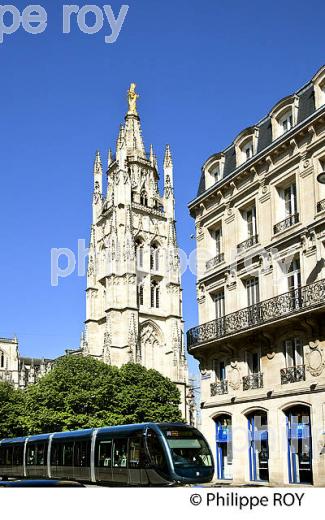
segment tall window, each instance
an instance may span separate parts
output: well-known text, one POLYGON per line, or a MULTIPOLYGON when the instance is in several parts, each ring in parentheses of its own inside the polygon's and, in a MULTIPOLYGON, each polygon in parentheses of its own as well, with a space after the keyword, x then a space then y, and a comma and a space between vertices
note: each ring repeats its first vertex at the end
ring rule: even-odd
POLYGON ((247 230, 247 235, 249 239, 257 234, 256 213, 256 208, 257 207, 253 206, 252 207, 244 212, 243 215, 246 222, 247 230))
POLYGON ((247 360, 248 373, 251 374, 258 374, 260 371, 260 356, 259 352, 247 352, 246 356, 247 360))
POLYGON ((255 305, 259 302, 260 298, 259 297, 259 279, 256 277, 252 277, 245 281, 247 296, 247 301, 248 307, 255 305))
POLYGON ((285 213, 285 217, 288 217, 293 215, 297 213, 297 202, 296 189, 296 185, 297 184, 293 183, 285 189, 283 191, 284 205, 285 213))
POLYGON ((0 353, 0 368, 4 368, 4 354, 1 350, 0 353))
POLYGON ((139 268, 143 268, 144 250, 144 246, 143 242, 139 239, 135 242, 136 249, 137 267, 139 268))
POLYGON ((225 306, 224 291, 223 289, 219 291, 214 295, 216 319, 223 318, 225 314, 225 306))
POLYGON ((159 249, 157 244, 153 244, 151 247, 150 256, 150 266, 151 270, 158 271, 159 269, 159 249))
POLYGON ((293 291, 301 287, 301 276, 300 265, 300 261, 299 257, 295 257, 297 258, 294 258, 290 265, 288 272, 288 291, 293 291))
POLYGON ((284 350, 287 368, 292 367, 298 367, 304 365, 303 354, 303 347, 302 342, 300 338, 293 338, 285 341, 284 346, 284 350))
POLYGON ((217 229, 213 231, 213 236, 215 243, 215 251, 217 256, 220 255, 221 251, 222 229, 220 228, 217 229))
POLYGON ((138 285, 138 306, 142 306, 144 303, 144 287, 142 283, 138 285))
POLYGON ((140 204, 147 207, 148 205, 148 200, 147 193, 144 191, 142 191, 140 197, 140 204))
POLYGON ((214 182, 218 182, 221 178, 220 165, 218 164, 214 166, 211 171, 211 174, 213 178, 214 182))
POLYGON ((221 382, 226 380, 226 365, 224 361, 214 360, 213 364, 214 366, 215 380, 221 382))
POLYGON ((154 308, 159 308, 160 304, 160 290, 158 282, 154 280, 151 284, 151 307, 154 308))

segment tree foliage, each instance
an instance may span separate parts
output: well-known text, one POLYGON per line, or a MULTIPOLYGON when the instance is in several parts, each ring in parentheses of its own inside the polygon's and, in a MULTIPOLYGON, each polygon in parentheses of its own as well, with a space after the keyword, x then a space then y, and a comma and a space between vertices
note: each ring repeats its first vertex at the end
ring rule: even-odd
POLYGON ((13 386, 9 383, 0 381, 0 439, 3 438, 13 436, 18 436, 24 433, 22 416, 24 412, 24 393, 20 390, 15 390, 13 386))
POLYGON ((90 357, 68 356, 58 360, 50 373, 41 378, 37 384, 31 386, 25 391, 16 391, 8 387, 7 412, 7 418, 0 422, 0 438, 4 431, 16 435, 18 423, 20 427, 19 433, 32 434, 92 427, 152 421, 157 422, 182 420, 179 409, 180 395, 174 383, 154 370, 145 368, 140 365, 130 363, 119 368, 107 365, 90 357))

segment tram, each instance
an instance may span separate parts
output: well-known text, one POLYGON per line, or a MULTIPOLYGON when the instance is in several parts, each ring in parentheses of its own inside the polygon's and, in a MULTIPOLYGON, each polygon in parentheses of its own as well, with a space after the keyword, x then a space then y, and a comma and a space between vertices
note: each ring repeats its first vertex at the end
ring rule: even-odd
POLYGON ((6 479, 10 477, 23 478, 65 479, 104 485, 131 486, 162 486, 201 483, 206 483, 212 480, 214 472, 213 456, 207 442, 201 433, 193 427, 180 423, 145 423, 139 424, 99 428, 39 435, 0 440, 0 477, 6 479))

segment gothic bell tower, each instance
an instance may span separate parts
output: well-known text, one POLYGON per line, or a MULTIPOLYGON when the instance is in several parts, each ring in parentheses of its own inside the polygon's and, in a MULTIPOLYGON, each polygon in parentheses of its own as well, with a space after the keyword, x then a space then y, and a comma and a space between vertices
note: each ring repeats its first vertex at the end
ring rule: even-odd
POLYGON ((102 164, 99 151, 96 155, 94 166, 93 212, 87 278, 85 332, 82 339, 81 347, 84 354, 94 356, 109 364, 120 366, 131 361, 159 371, 176 383, 181 393, 183 413, 185 417, 188 374, 184 349, 180 269, 175 226, 175 205, 173 185, 173 163, 169 146, 166 147, 163 169, 164 173, 164 190, 160 195, 158 184, 159 178, 157 160, 151 145, 149 153, 145 151, 137 105, 138 95, 135 91, 135 84, 131 84, 128 94, 128 111, 118 133, 115 155, 110 149, 108 156, 107 187, 104 194, 102 164))

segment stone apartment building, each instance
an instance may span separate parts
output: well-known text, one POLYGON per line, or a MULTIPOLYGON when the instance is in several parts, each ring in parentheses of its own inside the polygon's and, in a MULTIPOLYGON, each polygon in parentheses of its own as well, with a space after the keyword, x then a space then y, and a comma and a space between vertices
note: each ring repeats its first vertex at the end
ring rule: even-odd
POLYGON ((274 485, 303 484, 325 485, 325 261, 325 186, 316 179, 325 168, 325 69, 324 65, 311 80, 296 92, 278 102, 266 117, 253 126, 242 131, 228 148, 211 156, 204 164, 197 196, 189 205, 191 216, 195 218, 198 255, 197 293, 199 324, 187 332, 188 352, 200 361, 201 381, 202 432, 207 436, 216 457, 216 478, 221 482, 240 484, 253 482, 274 485))

